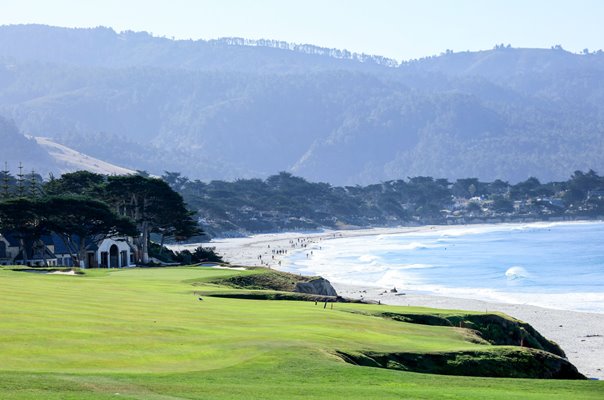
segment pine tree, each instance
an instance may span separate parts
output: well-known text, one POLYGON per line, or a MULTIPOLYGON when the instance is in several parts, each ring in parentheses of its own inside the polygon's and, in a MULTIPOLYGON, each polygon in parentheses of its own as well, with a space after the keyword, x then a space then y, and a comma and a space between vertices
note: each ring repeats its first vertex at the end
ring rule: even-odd
POLYGON ((35 200, 38 196, 39 191, 38 188, 38 183, 36 177, 35 170, 32 169, 32 171, 29 178, 29 183, 30 197, 35 200))
POLYGON ((1 185, 2 183, 1 191, 2 189, 1 195, 3 199, 7 199, 11 196, 10 189, 10 171, 8 167, 8 163, 6 162, 5 161, 5 166, 3 171, 1 171, 2 175, 2 180, 1 185))
POLYGON ((23 172, 23 166, 21 162, 19 164, 19 172, 17 175, 17 194, 19 198, 21 198, 25 197, 25 176, 23 172))

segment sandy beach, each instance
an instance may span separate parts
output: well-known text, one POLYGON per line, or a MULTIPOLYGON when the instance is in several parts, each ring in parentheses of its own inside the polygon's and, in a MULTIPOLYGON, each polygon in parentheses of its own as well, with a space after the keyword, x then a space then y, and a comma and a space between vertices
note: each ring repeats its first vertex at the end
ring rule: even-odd
MULTIPOLYGON (((604 379, 604 314, 579 312, 544 308, 523 304, 510 304, 487 302, 478 300, 446 297, 408 292, 391 293, 389 287, 367 287, 353 286, 337 282, 331 282, 340 296, 380 301, 384 304, 407 306, 422 306, 438 308, 493 312, 499 311, 529 323, 545 336, 559 344, 566 353, 569 360, 585 375, 591 378, 604 379)), ((428 226, 424 227, 384 228, 356 230, 328 231, 317 233, 286 233, 257 235, 244 238, 218 239, 209 244, 231 264, 246 266, 262 265, 270 268, 286 269, 288 257, 295 252, 310 252, 312 248, 320 247, 321 241, 339 238, 412 232, 437 228, 428 226)), ((196 247, 196 245, 180 246, 180 248, 196 247)), ((440 225, 437 229, 448 229, 440 225)))

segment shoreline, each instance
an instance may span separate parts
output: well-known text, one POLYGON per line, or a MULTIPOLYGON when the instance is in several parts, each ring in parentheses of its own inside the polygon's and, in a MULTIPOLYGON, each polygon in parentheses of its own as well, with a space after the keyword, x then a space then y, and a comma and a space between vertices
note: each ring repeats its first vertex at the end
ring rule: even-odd
POLYGON ((286 265, 287 260, 292 254, 305 250, 301 247, 291 248, 289 240, 304 239, 306 244, 317 244, 324 240, 399 234, 455 230, 462 228, 473 229, 482 229, 497 226, 520 227, 527 224, 536 225, 554 225, 603 223, 603 220, 574 220, 572 221, 542 221, 520 222, 481 223, 473 224, 427 225, 392 227, 382 227, 317 231, 313 232, 288 232, 266 233, 234 238, 215 238, 209 243, 198 243, 179 245, 172 245, 168 247, 179 251, 185 249, 191 250, 200 245, 216 248, 217 252, 224 252, 225 261, 245 265, 263 265, 269 267, 278 267, 278 261, 282 260, 282 265, 286 265), (270 250, 275 248, 288 249, 288 253, 274 259, 264 257, 272 255, 270 250), (264 256, 263 263, 258 264, 258 255, 264 256), (232 254, 235 249, 237 254, 232 254))
MULTIPOLYGON (((604 379, 604 314, 554 309, 522 304, 503 303, 419 293, 390 293, 390 288, 371 286, 357 286, 333 281, 332 284, 338 293, 344 297, 357 298, 379 301, 384 304, 406 306, 406 305, 474 311, 502 312, 530 324, 547 338, 558 343, 565 352, 569 360, 585 375, 591 378, 604 379)), ((319 246, 322 241, 331 239, 432 231, 437 230, 459 229, 460 225, 442 226, 437 225, 391 228, 377 228, 303 233, 299 232, 264 234, 241 238, 217 239, 210 243, 223 256, 224 260, 234 265, 251 266, 263 266, 274 269, 285 270, 288 264, 288 258, 297 253, 311 250, 312 246, 319 246)), ((194 248, 199 244, 172 246, 177 249, 194 248)), ((476 228, 494 226, 491 224, 467 225, 476 228)))

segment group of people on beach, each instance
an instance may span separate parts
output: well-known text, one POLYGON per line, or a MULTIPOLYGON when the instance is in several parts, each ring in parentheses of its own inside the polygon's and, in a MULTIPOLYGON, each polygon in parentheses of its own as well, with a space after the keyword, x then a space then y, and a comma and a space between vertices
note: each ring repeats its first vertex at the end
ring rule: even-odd
MULTIPOLYGON (((281 258, 290 254, 290 250, 298 250, 305 249, 323 240, 322 238, 304 237, 289 240, 289 249, 285 247, 275 247, 274 242, 272 249, 270 244, 268 244, 265 251, 257 255, 257 258, 261 265, 269 267, 277 265, 281 267, 282 263, 281 258)), ((305 254, 307 259, 311 257, 316 249, 321 249, 321 247, 316 247, 305 254)))

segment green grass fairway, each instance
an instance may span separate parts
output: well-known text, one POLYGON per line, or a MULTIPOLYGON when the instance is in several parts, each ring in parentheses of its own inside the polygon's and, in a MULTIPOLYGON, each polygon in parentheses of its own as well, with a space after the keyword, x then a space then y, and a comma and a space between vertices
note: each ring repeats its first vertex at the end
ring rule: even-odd
MULTIPOLYGON (((470 342, 468 333, 460 329, 404 323, 348 311, 372 311, 400 309, 396 307, 336 303, 333 310, 310 302, 248 300, 208 297, 199 302, 193 291, 230 290, 203 281, 242 272, 191 267, 187 268, 104 270, 89 271, 81 276, 46 275, 0 270, 0 399, 298 399, 433 399, 507 399, 518 398, 541 399, 604 399, 604 384, 593 381, 524 380, 441 376, 355 366, 346 363, 334 354, 336 350, 349 352, 362 351, 442 351, 484 349, 485 345, 470 342)), ((427 309, 405 308, 405 312, 423 312, 427 309)))

